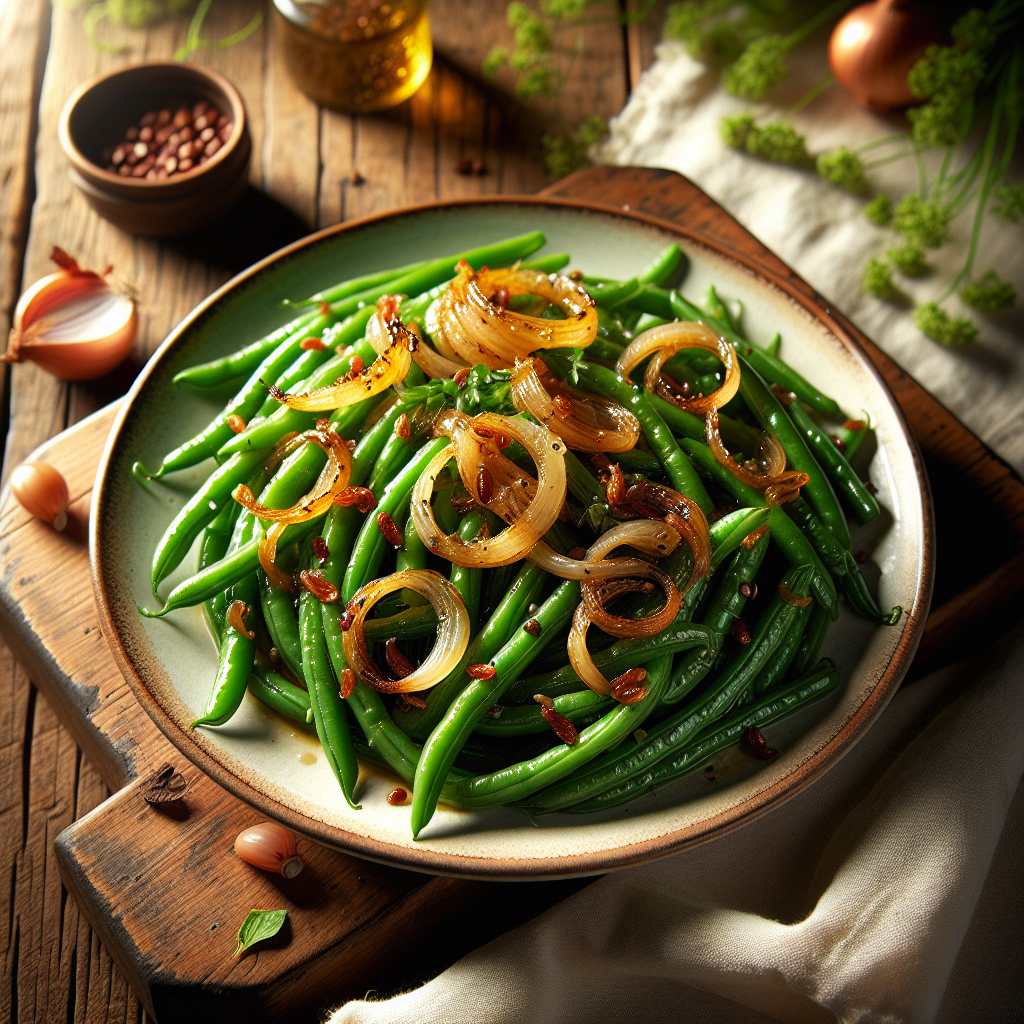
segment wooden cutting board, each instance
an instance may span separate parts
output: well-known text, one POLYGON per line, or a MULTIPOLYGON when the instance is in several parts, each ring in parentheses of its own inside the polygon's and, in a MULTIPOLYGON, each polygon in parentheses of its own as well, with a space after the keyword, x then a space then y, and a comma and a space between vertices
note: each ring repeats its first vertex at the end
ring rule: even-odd
MULTIPOLYGON (((230 853, 235 835, 260 816, 187 764, 135 702, 99 631, 86 548, 87 522, 94 474, 116 410, 112 405, 48 442, 31 457, 53 463, 67 478, 72 499, 69 528, 61 535, 28 516, 7 493, 0 495, 0 621, 8 641, 115 795, 60 834, 56 842, 63 880, 152 1016, 163 1024, 187 1020, 296 1020, 364 991, 379 972, 461 907, 499 885, 425 876, 363 861, 302 840, 305 872, 289 882, 251 869, 230 853), (251 908, 288 909, 288 924, 278 939, 238 959, 232 957, 237 927, 251 908), (184 801, 163 811, 145 802, 140 791, 147 776, 166 761, 179 769, 191 786, 184 801)), ((817 311, 860 341, 894 392, 920 445, 933 490, 938 556, 933 609, 912 675, 935 663, 958 658, 968 629, 1019 606, 1024 579, 1024 483, 933 398, 696 187, 671 171, 592 167, 563 180, 545 193, 639 211, 675 224, 693 239, 722 242, 769 280, 786 280, 817 311), (961 541, 978 522, 985 522, 985 545, 961 541)))

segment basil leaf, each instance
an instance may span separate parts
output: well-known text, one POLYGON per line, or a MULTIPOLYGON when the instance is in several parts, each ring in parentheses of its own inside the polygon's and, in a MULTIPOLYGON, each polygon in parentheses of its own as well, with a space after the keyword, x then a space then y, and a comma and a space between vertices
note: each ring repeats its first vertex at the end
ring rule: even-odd
POLYGON ((238 945, 232 956, 236 956, 256 943, 272 937, 278 933, 283 925, 287 915, 287 910, 275 910, 271 911, 251 910, 243 922, 237 934, 238 945))

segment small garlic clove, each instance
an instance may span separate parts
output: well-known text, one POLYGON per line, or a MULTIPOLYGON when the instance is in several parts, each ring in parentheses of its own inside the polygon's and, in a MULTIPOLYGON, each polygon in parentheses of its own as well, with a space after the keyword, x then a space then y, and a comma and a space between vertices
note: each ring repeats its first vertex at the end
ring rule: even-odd
POLYGON ((38 518, 51 524, 55 530, 62 531, 67 523, 67 509, 69 501, 68 487, 62 474, 51 465, 43 462, 27 462, 17 467, 11 477, 11 490, 18 502, 30 513, 38 518))
POLYGON ((264 870, 282 874, 286 878, 293 878, 303 870, 303 862, 296 852, 296 841, 294 835, 282 826, 274 822, 264 822, 244 830, 235 838, 234 851, 240 858, 253 866, 264 870))

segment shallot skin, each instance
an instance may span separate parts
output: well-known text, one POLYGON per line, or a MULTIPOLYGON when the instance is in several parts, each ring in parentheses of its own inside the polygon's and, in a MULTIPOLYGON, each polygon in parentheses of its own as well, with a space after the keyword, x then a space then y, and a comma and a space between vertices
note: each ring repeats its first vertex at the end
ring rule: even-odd
POLYGON ((293 878, 303 870, 303 861, 296 855, 296 843, 294 835, 282 826, 274 822, 264 822, 244 830, 235 838, 234 851, 242 860, 259 869, 281 874, 286 878, 293 878))
POLYGON ((26 462, 17 467, 11 477, 11 490, 17 500, 29 513, 50 524, 59 532, 66 527, 69 496, 67 484, 62 474, 47 462, 26 462))

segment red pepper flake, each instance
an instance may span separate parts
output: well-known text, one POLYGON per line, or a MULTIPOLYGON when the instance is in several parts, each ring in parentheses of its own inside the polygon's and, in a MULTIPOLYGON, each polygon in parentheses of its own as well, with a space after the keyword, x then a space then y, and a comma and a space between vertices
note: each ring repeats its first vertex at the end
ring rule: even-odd
POLYGON ((327 349, 327 347, 319 338, 311 337, 302 340, 299 345, 300 349, 307 351, 323 351, 327 349))
POLYGON ((766 525, 748 534, 741 543, 747 551, 751 550, 761 538, 770 532, 770 527, 766 525))
POLYGON ((405 804, 408 799, 408 794, 406 790, 400 787, 392 790, 388 793, 386 798, 389 805, 398 806, 405 804))
POLYGON ((503 309, 507 308, 510 299, 510 295, 507 288, 501 286, 489 297, 489 302, 493 305, 503 309))
POLYGON ((618 464, 610 464, 609 469, 609 479, 606 486, 606 493, 609 504, 614 505, 621 505, 625 503, 627 492, 624 476, 618 464))
POLYGON ((364 367, 364 362, 361 356, 354 354, 350 360, 350 366, 348 375, 349 379, 352 379, 363 371, 364 367))
POLYGON ((870 557, 869 553, 865 551, 858 551, 853 555, 857 564, 861 565, 865 564, 869 561, 870 557))
POLYGON ((828 435, 840 453, 845 453, 846 449, 846 443, 841 438, 836 435, 828 435))
POLYGON ((385 646, 385 659, 392 674, 396 679, 402 679, 412 674, 415 668, 398 647, 396 638, 392 637, 387 640, 385 646))
POLYGON ((865 489, 873 495, 877 493, 877 487, 869 480, 864 482, 865 489))
POLYGON ((556 395, 552 397, 552 403, 554 411, 557 417, 561 419, 566 419, 572 417, 575 412, 575 406, 571 399, 562 395, 556 395))
POLYGON ((366 180, 364 176, 357 170, 353 169, 350 176, 350 180, 352 184, 358 186, 364 184, 366 180))
POLYGON ((318 308, 319 312, 322 316, 326 316, 330 315, 331 311, 330 304, 326 301, 320 301, 318 308))
POLYGON ((536 637, 540 636, 542 631, 541 624, 536 619, 532 618, 524 624, 523 629, 530 635, 536 637))
POLYGON ((471 678, 483 680, 493 679, 496 675, 496 669, 493 665, 485 664, 472 664, 467 666, 466 671, 471 678))
POLYGON ((284 392, 275 385, 272 384, 268 386, 268 390, 271 397, 280 402, 283 402, 286 397, 286 393, 284 392))
POLYGON ((247 628, 244 621, 249 615, 249 607, 244 601, 236 600, 231 603, 227 611, 226 618, 228 626, 232 628, 249 640, 255 639, 255 632, 247 628))
POLYGON ((246 430, 247 425, 244 419, 240 415, 234 414, 229 414, 226 421, 231 430, 236 434, 239 434, 246 430))
POLYGON ((410 708, 415 708, 419 710, 427 709, 427 701, 415 693, 403 693, 401 696, 410 708))
POLYGON ((385 511, 381 510, 377 516, 378 525, 381 532, 387 542, 396 548, 400 548, 403 542, 402 536, 393 520, 385 511))
POLYGON ((772 384, 772 391, 784 406, 788 406, 797 401, 797 396, 791 391, 778 384, 772 384))
POLYGON ((713 523, 721 519, 735 510, 735 506, 727 505, 719 506, 714 508, 711 514, 708 518, 708 523, 713 523))
POLYGON ((470 371, 471 370, 467 367, 457 370, 452 378, 459 389, 464 388, 470 371))
POLYGON ((752 600, 756 598, 758 591, 756 582, 745 582, 740 585, 739 590, 740 595, 747 599, 752 600))
POLYGON ((569 279, 575 282, 579 282, 583 280, 584 274, 581 270, 576 269, 571 271, 568 275, 569 279))
POLYGON ((395 422, 394 433, 401 441, 408 441, 411 435, 409 419, 407 413, 402 413, 395 422))
POLYGON ((491 501, 493 493, 493 484, 491 475, 485 466, 481 466, 478 475, 477 482, 477 486, 480 502, 485 505, 491 501))
POLYGON ((570 747, 578 741, 578 734, 576 729, 570 721, 559 713, 553 707, 541 706, 542 715, 561 741, 570 747))
POLYGON ((747 737, 747 741, 754 756, 762 760, 770 760, 777 756, 778 751, 770 747, 760 730, 756 727, 752 727, 748 730, 747 737))
POLYGON ((743 618, 736 618, 733 624, 732 633, 733 637, 738 643, 744 646, 749 645, 752 641, 750 634, 745 622, 743 618))
POLYGON ((495 719, 501 718, 504 708, 498 704, 490 706, 485 713, 486 716, 495 719))
POLYGON ((849 420, 844 423, 845 429, 851 432, 861 432, 867 428, 867 424, 861 420, 849 420))
POLYGON ((354 620, 354 614, 346 608, 342 613, 339 619, 339 624, 340 628, 343 632, 348 630, 351 626, 354 620))
POLYGON ((611 696, 621 704, 631 704, 639 702, 646 697, 647 691, 643 683, 647 676, 647 671, 643 668, 633 668, 623 673, 611 681, 611 696))
POLYGON ((325 578, 319 570, 304 570, 299 573, 299 581, 304 588, 323 603, 330 604, 338 601, 339 593, 337 588, 325 578))
POLYGON ((342 699, 348 699, 354 690, 356 680, 354 672, 351 668, 345 668, 342 672, 340 683, 340 691, 342 699))
POLYGON ((372 491, 365 487, 358 486, 356 487, 347 487, 337 494, 334 499, 334 504, 344 507, 357 506, 359 512, 365 514, 376 507, 376 499, 372 491))
POLYGON ((473 427, 478 436, 485 438, 493 438, 498 448, 502 449, 506 447, 510 444, 510 438, 505 435, 501 432, 488 427, 473 427))
POLYGON ((312 549, 314 554, 322 565, 328 559, 330 554, 328 546, 321 536, 315 536, 312 542, 312 549))

